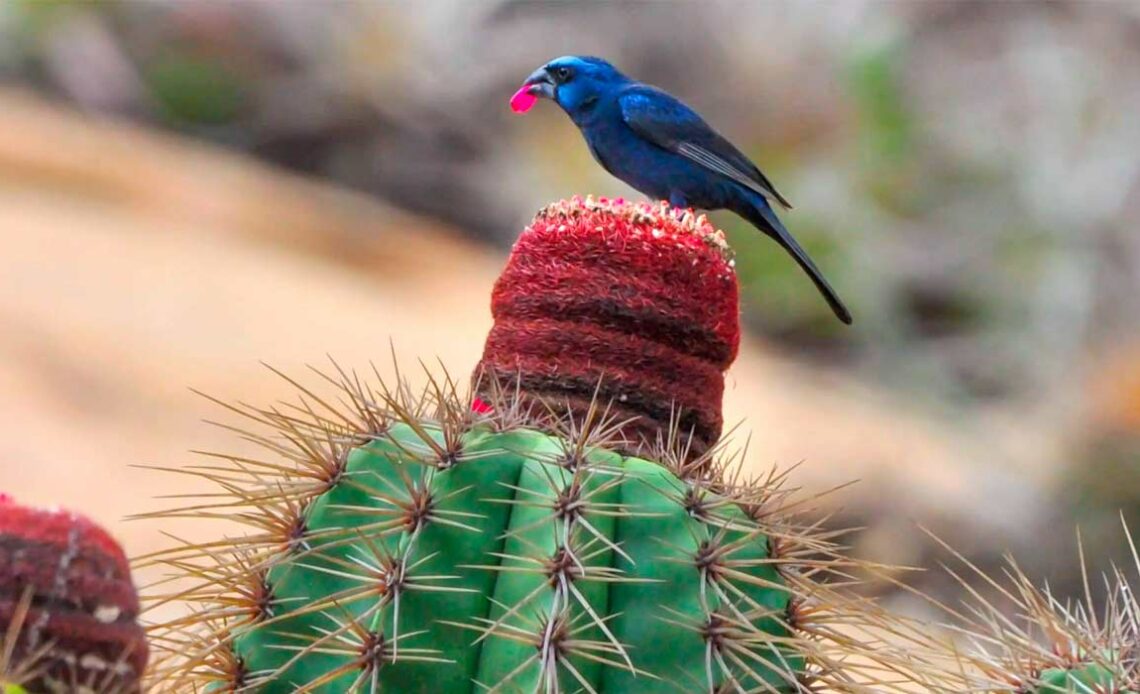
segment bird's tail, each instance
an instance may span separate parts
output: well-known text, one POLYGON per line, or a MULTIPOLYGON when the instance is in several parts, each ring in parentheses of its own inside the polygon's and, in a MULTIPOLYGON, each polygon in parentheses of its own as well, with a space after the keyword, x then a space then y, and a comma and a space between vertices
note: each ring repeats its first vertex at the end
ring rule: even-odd
POLYGON ((844 304, 805 251, 780 221, 765 199, 756 194, 755 199, 750 199, 733 210, 777 242, 792 256, 800 267, 806 272, 835 314, 844 324, 852 324, 852 316, 844 304))

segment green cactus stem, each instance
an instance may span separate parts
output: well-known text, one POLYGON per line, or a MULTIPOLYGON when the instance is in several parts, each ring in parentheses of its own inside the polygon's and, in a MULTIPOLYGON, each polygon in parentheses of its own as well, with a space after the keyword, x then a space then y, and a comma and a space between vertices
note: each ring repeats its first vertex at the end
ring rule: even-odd
POLYGON ((1094 663, 1083 664, 1073 669, 1050 668, 1042 671, 1035 686, 1030 687, 1032 691, 1042 694, 1057 694, 1104 693, 1117 692, 1125 694, 1131 691, 1117 686, 1117 674, 1112 667, 1094 663))
POLYGON ((498 433, 478 425, 448 442, 441 428, 401 423, 349 454, 341 477, 309 505, 291 549, 272 560, 265 577, 266 611, 234 631, 234 650, 246 669, 242 677, 264 691, 292 691, 298 685, 329 692, 350 691, 367 683, 387 692, 475 692, 480 686, 529 691, 653 692, 667 682, 793 691, 805 665, 794 647, 789 622, 794 619, 792 592, 780 572, 781 557, 770 555, 768 535, 743 509, 697 483, 687 483, 656 462, 618 456, 602 447, 568 445, 565 439, 526 429, 498 433))

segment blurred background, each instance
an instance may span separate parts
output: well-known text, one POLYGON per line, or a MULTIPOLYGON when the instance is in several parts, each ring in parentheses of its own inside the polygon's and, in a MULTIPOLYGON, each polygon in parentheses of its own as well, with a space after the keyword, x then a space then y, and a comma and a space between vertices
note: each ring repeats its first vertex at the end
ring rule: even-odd
MULTIPOLYGON (((1126 554, 1119 514, 1140 526, 1140 3, 862 2, 529 3, 520 1, 368 3, 151 0, 144 3, 8 1, 0 5, 0 487, 27 501, 86 508, 139 555, 166 543, 156 527, 122 518, 170 503, 153 497, 190 491, 194 483, 131 465, 177 466, 196 459, 189 449, 247 452, 249 444, 200 420, 235 418, 188 389, 263 405, 291 391, 258 362, 297 374, 332 357, 348 367, 439 361, 462 379, 477 360, 489 322, 488 292, 518 230, 546 202, 577 193, 639 197, 595 165, 572 124, 550 103, 519 119, 507 109, 507 99, 532 69, 561 53, 592 53, 682 97, 755 159, 798 208, 784 218, 855 312, 855 327, 842 327, 784 252, 731 215, 714 215, 738 252, 748 338, 730 375, 726 407, 751 470, 799 465, 792 478, 811 493, 860 479, 822 502, 841 524, 867 527, 851 537, 854 553, 877 560, 932 567, 940 553, 915 527, 926 526, 987 568, 1009 548, 1029 574, 1070 595, 1077 589, 1076 527, 1098 572, 1126 554)), ((942 573, 928 572, 910 579, 929 591, 946 589, 942 573)), ((187 537, 210 535, 198 525, 163 529, 187 537)))

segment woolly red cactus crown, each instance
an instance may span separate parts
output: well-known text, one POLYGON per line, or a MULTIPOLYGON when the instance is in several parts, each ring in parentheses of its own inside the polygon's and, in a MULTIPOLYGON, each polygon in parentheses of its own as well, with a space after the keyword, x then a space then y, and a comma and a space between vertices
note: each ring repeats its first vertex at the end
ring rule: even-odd
POLYGON ((140 602, 130 576, 128 562, 121 548, 104 530, 85 517, 68 511, 27 508, 0 494, 0 623, 13 630, 7 637, 14 649, 0 674, 23 684, 30 691, 61 691, 138 692, 138 682, 146 666, 148 650, 142 627, 136 622, 140 602))
POLYGON ((667 203, 653 204, 576 198, 545 207, 522 233, 492 294, 493 327, 488 336, 480 366, 488 383, 579 413, 597 396, 619 418, 631 418, 625 433, 635 449, 640 443, 652 443, 673 424, 687 438, 693 453, 702 453, 719 438, 722 427, 723 373, 735 358, 740 340, 738 287, 732 256, 722 233, 693 211, 673 209, 667 203))

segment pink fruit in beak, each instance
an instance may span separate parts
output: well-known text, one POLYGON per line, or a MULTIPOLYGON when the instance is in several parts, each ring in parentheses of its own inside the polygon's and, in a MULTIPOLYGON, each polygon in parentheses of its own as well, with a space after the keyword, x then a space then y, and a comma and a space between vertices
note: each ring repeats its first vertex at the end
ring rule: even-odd
POLYGON ((520 114, 525 113, 531 109, 538 100, 537 96, 529 92, 531 85, 524 85, 510 98, 510 106, 513 111, 520 114))

